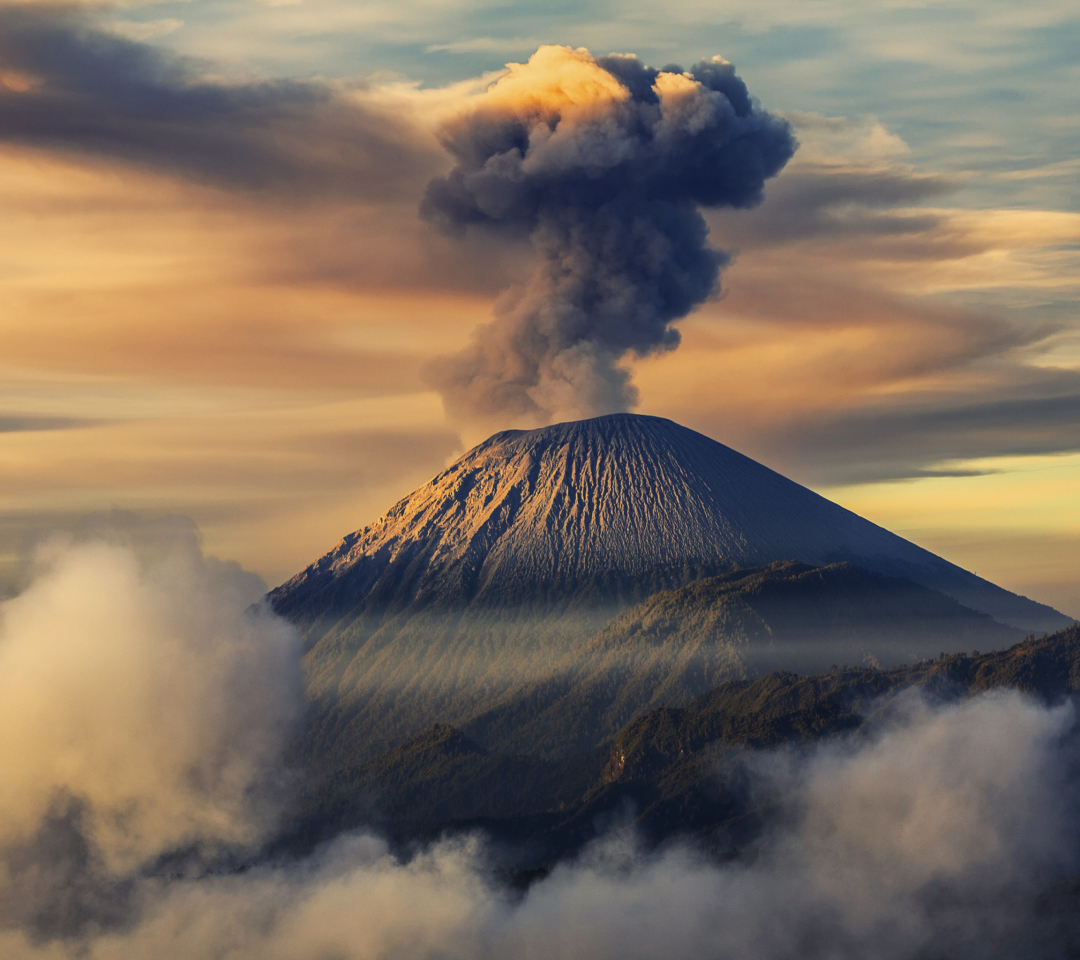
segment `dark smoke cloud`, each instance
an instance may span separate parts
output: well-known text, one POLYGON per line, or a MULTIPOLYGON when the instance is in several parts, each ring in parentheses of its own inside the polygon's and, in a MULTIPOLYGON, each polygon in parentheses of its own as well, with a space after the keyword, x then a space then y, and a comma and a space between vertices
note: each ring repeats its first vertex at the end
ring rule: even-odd
POLYGON ((441 165, 432 148, 420 145, 413 127, 360 100, 343 86, 321 81, 273 80, 227 82, 209 77, 210 65, 120 37, 98 27, 87 12, 60 5, 0 6, 0 71, 8 80, 0 83, 0 141, 83 155, 97 155, 215 185, 299 195, 342 193, 354 198, 385 199, 391 195, 408 195, 441 165))
POLYGON ((749 207, 762 200, 764 181, 780 171, 796 147, 789 125, 756 107, 731 65, 719 59, 699 63, 687 74, 678 67, 653 70, 629 55, 594 58, 585 50, 543 46, 526 65, 516 65, 444 131, 444 144, 457 163, 450 174, 430 182, 421 214, 449 231, 475 226, 509 236, 529 235, 539 262, 529 282, 504 294, 493 322, 477 331, 471 347, 434 365, 431 374, 451 414, 471 418, 544 422, 560 416, 586 416, 623 410, 633 405, 637 395, 619 361, 629 353, 640 356, 677 347, 680 335, 671 325, 717 291, 719 272, 729 256, 709 246, 700 207, 749 207))

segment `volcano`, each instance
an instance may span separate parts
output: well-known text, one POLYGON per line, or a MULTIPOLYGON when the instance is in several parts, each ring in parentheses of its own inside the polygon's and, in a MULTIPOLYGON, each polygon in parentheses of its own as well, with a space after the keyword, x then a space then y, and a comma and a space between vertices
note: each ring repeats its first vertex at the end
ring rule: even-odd
MULTIPOLYGON (((819 568, 842 563, 946 599, 989 636, 984 648, 1018 634, 1058 630, 1072 622, 1051 608, 1009 592, 885 530, 718 442, 663 418, 617 414, 530 430, 498 432, 389 510, 383 518, 353 534, 269 596, 275 610, 296 624, 305 638, 310 694, 324 709, 312 749, 335 752, 337 743, 382 747, 435 721, 462 723, 502 702, 519 686, 562 669, 587 637, 649 597, 707 578, 786 561, 819 568)), ((943 623, 942 644, 956 628, 956 610, 943 623)))

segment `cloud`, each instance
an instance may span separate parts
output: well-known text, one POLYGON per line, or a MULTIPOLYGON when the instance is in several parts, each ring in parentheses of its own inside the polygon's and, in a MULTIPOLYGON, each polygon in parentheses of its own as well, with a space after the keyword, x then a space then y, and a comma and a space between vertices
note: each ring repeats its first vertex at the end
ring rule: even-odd
POLYGON ((854 958, 909 960, 930 955, 970 958, 1066 955, 1048 895, 1077 868, 1076 716, 1071 704, 1044 706, 1008 690, 948 704, 911 690, 873 705, 858 733, 804 750, 721 755, 719 772, 770 817, 764 835, 737 858, 719 864, 686 841, 648 850, 619 828, 523 891, 508 891, 495 877, 493 851, 481 835, 448 838, 399 860, 379 838, 364 833, 341 836, 306 857, 269 859, 259 853, 292 777, 280 759, 299 706, 299 648, 291 628, 252 602, 263 584, 234 565, 203 556, 189 520, 116 515, 88 518, 72 533, 42 543, 33 579, 19 597, 0 606, 0 800, 0 953, 15 960, 134 960, 144 958, 303 960, 313 957, 454 960, 560 957, 575 960, 854 958))
MULTIPOLYGON (((400 80, 259 82, 229 66, 186 59, 112 35, 105 14, 40 4, 0 18, 6 38, 0 96, 5 240, 5 312, 0 327, 6 427, 80 425, 86 428, 3 432, 6 509, 20 529, 68 511, 137 503, 198 515, 214 545, 281 579, 436 471, 454 445, 434 395, 423 396, 423 368, 433 357, 462 351, 499 290, 527 286, 534 261, 529 235, 441 236, 416 218, 416 204, 426 183, 451 165, 432 133, 439 122, 483 103, 494 76, 428 89, 400 80), (409 442, 395 447, 346 422, 363 397, 393 419, 404 406, 414 410, 409 442), (305 441, 299 426, 316 406, 343 400, 335 426, 305 441), (143 122, 138 103, 153 107, 162 124, 143 122), (102 413, 95 392, 115 394, 102 413)), ((802 145, 756 208, 704 211, 711 244, 732 254, 722 302, 708 302, 677 326, 686 348, 618 361, 646 412, 672 416, 806 482, 828 484, 978 470, 958 456, 1075 449, 1075 352, 1078 216, 1059 209, 990 209, 1000 184, 1065 183, 1065 176, 1007 180, 963 170, 971 154, 929 161, 925 138, 913 153, 893 130, 924 137, 913 124, 788 112, 802 145)), ((754 89, 779 105, 801 102, 786 67, 744 52, 739 60, 760 70, 754 89)), ((728 36, 700 35, 701 49, 747 50, 748 34, 733 27, 728 36)), ((308 18, 322 14, 306 5, 283 11, 290 34, 310 36, 308 18)), ((192 22, 169 43, 210 43, 192 6, 192 22)), ((401 19, 400 9, 354 6, 337 13, 401 19)), ((578 402, 556 376, 546 397, 578 402)), ((1026 169, 1002 154, 1000 172, 1026 169)), ((235 48, 214 30, 225 57, 235 48)), ((15 570, 14 549, 0 563, 15 570)))
POLYGON ((937 398, 928 402, 854 410, 819 418, 813 425, 802 424, 776 441, 795 456, 827 458, 829 453, 844 455, 849 462, 829 479, 853 482, 908 476, 948 475, 949 467, 937 465, 995 457, 1075 451, 1080 448, 1080 374, 1046 376, 1042 384, 989 392, 972 402, 970 398, 937 398))
POLYGON ((796 147, 788 126, 757 107, 729 64, 719 59, 698 63, 689 73, 675 67, 655 71, 628 54, 595 59, 587 50, 542 46, 526 65, 517 64, 443 129, 443 142, 457 163, 449 175, 431 180, 421 208, 424 217, 454 233, 473 228, 514 237, 529 236, 538 260, 535 272, 525 284, 503 294, 493 322, 478 330, 469 349, 433 364, 430 375, 451 414, 466 419, 536 423, 627 409, 637 397, 619 360, 673 349, 679 341, 672 324, 715 293, 726 255, 707 244, 707 228, 697 207, 748 207, 760 202, 765 180, 782 169, 796 147))
POLYGON ((0 415, 0 433, 78 429, 92 426, 98 421, 82 418, 49 416, 45 415, 0 415))
POLYGON ((302 196, 333 194, 383 199, 393 195, 413 195, 419 182, 440 168, 436 147, 401 116, 363 100, 362 93, 339 83, 315 80, 228 80, 211 77, 211 65, 172 54, 136 40, 131 28, 102 28, 75 6, 0 5, 0 60, 10 81, 0 85, 0 141, 79 155, 100 156, 241 191, 265 191, 302 196))
POLYGON ((914 168, 904 143, 872 120, 850 121, 801 114, 793 115, 800 152, 774 182, 760 207, 741 212, 711 211, 706 215, 717 243, 735 254, 722 304, 707 305, 681 327, 687 348, 677 354, 633 364, 647 410, 688 423, 808 483, 838 484, 969 470, 964 460, 1013 453, 1035 454, 1079 449, 1074 411, 1078 369, 1069 349, 1076 327, 1073 241, 1080 236, 1080 218, 1056 211, 982 210, 943 206, 945 195, 965 189, 964 177, 944 177, 914 168))
POLYGON ((438 43, 429 45, 425 48, 426 52, 442 52, 454 54, 461 54, 485 52, 492 52, 499 53, 508 52, 531 51, 540 45, 536 39, 523 38, 475 37, 470 39, 446 43, 438 43))
POLYGON ((760 755, 745 760, 752 795, 777 813, 773 828, 747 856, 719 865, 683 843, 657 851, 641 850, 630 833, 615 831, 520 894, 505 890, 493 879, 482 838, 446 839, 401 863, 379 839, 363 834, 339 838, 302 861, 254 864, 243 871, 192 878, 162 876, 140 880, 138 911, 123 928, 66 940, 70 953, 13 932, 0 945, 13 960, 76 955, 98 960, 132 960, 146 956, 278 960, 331 956, 344 960, 556 957, 572 960, 629 960, 651 958, 876 958, 898 960, 933 955, 967 958, 1063 955, 1053 927, 1039 912, 1039 897, 1075 865, 1076 838, 1069 807, 1076 799, 1070 771, 1075 749, 1074 713, 1068 705, 1047 709, 1010 692, 943 707, 909 694, 881 707, 862 735, 809 752, 760 755))
POLYGON ((0 804, 0 924, 21 926, 35 935, 71 936, 118 922, 128 913, 134 874, 163 854, 189 848, 207 853, 259 840, 272 823, 286 778, 279 757, 300 708, 298 642, 293 630, 261 605, 262 581, 234 565, 203 556, 190 524, 167 519, 150 523, 118 515, 84 524, 79 535, 55 538, 39 546, 32 583, 18 596, 0 606, 0 804))
MULTIPOLYGON (((185 513, 197 519, 215 553, 229 550, 275 585, 285 580, 349 532, 378 517, 403 494, 437 474, 460 445, 454 433, 427 424, 439 421, 439 403, 434 395, 401 397, 390 411, 380 398, 340 403, 301 403, 289 408, 252 409, 245 403, 234 409, 217 405, 185 415, 147 411, 143 418, 129 418, 70 433, 24 433, 5 436, 9 496, 20 499, 0 517, 0 593, 25 580, 21 555, 45 530, 71 526, 71 514, 91 509, 107 510, 115 504, 151 504, 157 511, 185 513)), ((153 404, 155 395, 132 391, 126 402, 153 404)))
POLYGON ((887 239, 914 234, 922 236, 941 225, 942 214, 920 209, 925 202, 957 191, 963 184, 962 178, 923 172, 910 165, 908 144, 875 120, 855 121, 803 112, 783 114, 794 126, 800 141, 800 151, 771 188, 762 206, 741 216, 718 210, 707 215, 711 226, 725 242, 741 251, 776 247, 812 239, 826 242, 858 237, 887 239))
POLYGON ((165 36, 183 27, 183 21, 173 18, 165 18, 151 21, 140 21, 122 20, 114 21, 111 25, 112 32, 124 38, 138 42, 143 42, 165 36))

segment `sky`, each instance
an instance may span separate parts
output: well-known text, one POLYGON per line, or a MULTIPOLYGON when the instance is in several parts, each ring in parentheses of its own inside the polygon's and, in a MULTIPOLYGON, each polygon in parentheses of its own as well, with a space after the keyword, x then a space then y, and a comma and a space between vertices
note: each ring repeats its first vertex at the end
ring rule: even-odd
POLYGON ((721 2, 525 3, 189 0, 172 4, 0 4, 0 580, 6 593, 18 588, 29 543, 90 513, 125 511, 185 515, 199 524, 207 552, 239 562, 274 586, 383 511, 493 429, 557 419, 564 406, 476 413, 449 402, 439 362, 467 355, 474 331, 506 313, 543 258, 522 232, 443 228, 420 211, 430 183, 453 173, 455 132, 489 100, 508 63, 525 63, 544 44, 630 54, 659 69, 725 57, 764 112, 790 125, 799 148, 765 184, 763 202, 703 207, 710 245, 727 254, 718 289, 666 325, 682 336, 611 360, 637 412, 669 417, 723 442, 982 576, 1080 617, 1080 105, 1080 11, 1069 2, 721 2))

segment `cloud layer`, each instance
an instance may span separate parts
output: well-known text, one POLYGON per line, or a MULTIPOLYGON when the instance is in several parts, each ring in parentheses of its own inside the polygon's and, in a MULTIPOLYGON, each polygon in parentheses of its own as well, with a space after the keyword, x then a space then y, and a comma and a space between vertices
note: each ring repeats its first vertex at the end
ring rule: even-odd
POLYGON ((1071 704, 1046 707, 1007 690, 948 705, 911 691, 877 705, 858 734, 804 751, 717 755, 722 773, 768 815, 770 826, 751 850, 720 864, 683 842, 650 852, 619 827, 521 893, 499 886, 483 836, 448 838, 401 861, 374 835, 346 835, 299 859, 268 860, 260 852, 293 781, 281 758, 299 706, 299 648, 292 630, 257 603, 262 584, 236 566, 202 556, 189 523, 114 515, 87 519, 77 534, 51 540, 39 550, 34 578, 20 596, 0 606, 0 804, 0 952, 14 960, 174 958, 404 960, 684 958, 867 958, 1054 956, 1064 947, 1045 895, 1077 869, 1076 717, 1071 704))
POLYGON ((391 109, 360 98, 344 84, 315 80, 261 80, 215 77, 210 63, 180 57, 106 29, 76 5, 0 4, 0 140, 77 154, 112 157, 124 163, 164 171, 241 191, 273 191, 278 197, 335 194, 381 198, 412 189, 412 181, 439 168, 433 143, 420 143, 415 126, 400 122, 391 109))
MULTIPOLYGON (((617 829, 522 893, 503 889, 494 878, 483 837, 447 839, 402 862, 376 836, 341 836, 302 861, 248 862, 243 870, 118 872, 115 861, 87 856, 110 835, 88 829, 81 810, 45 811, 32 842, 3 847, 7 877, 19 870, 17 894, 8 891, 0 948, 14 960, 182 958, 186 960, 300 960, 328 955, 346 960, 499 960, 523 957, 568 960, 743 958, 875 958, 1056 956, 1063 950, 1062 932, 1041 906, 1045 893, 1077 866, 1074 809, 1075 718, 1071 706, 1045 707, 1008 692, 947 706, 910 693, 881 706, 860 735, 801 754, 783 752, 723 760, 773 819, 773 827, 746 856, 720 865, 683 843, 652 852, 639 847, 630 831, 617 829)), ((119 772, 142 764, 143 731, 119 725, 108 732, 113 743, 128 742, 131 753, 115 755, 119 772)), ((158 832, 143 854, 195 837, 221 838, 221 821, 200 819, 196 833, 158 832)), ((183 740, 200 737, 202 719, 186 711, 170 731, 183 740)), ((82 741, 68 756, 96 757, 95 748, 82 741)), ((187 813, 219 809, 201 795, 187 813)))
POLYGON ((92 524, 81 539, 59 537, 38 548, 36 574, 26 590, 0 607, 0 805, 0 923, 15 924, 35 934, 67 936, 122 919, 135 892, 132 877, 162 854, 191 848, 208 855, 231 846, 253 844, 271 825, 287 782, 279 756, 299 711, 298 640, 290 627, 261 607, 262 582, 233 565, 202 556, 190 527, 168 522, 117 526, 115 522, 92 524))

